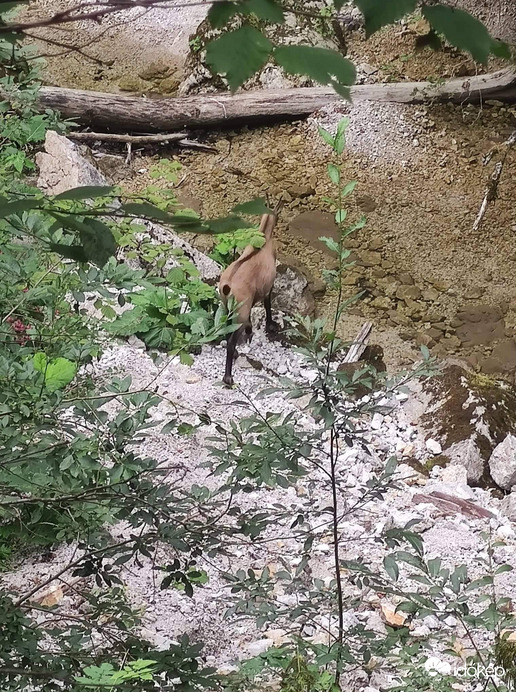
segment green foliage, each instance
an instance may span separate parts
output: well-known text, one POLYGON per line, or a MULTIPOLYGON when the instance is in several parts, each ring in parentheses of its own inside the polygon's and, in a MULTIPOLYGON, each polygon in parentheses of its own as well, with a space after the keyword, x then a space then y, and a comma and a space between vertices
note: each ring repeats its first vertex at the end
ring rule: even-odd
POLYGON ((39 352, 34 355, 32 360, 34 369, 39 372, 43 373, 44 377, 44 384, 47 390, 51 392, 64 388, 74 379, 77 371, 77 365, 71 361, 65 358, 55 358, 49 361, 45 353, 39 352))
POLYGON ((247 80, 263 67, 273 48, 273 44, 256 28, 249 26, 243 26, 238 29, 224 34, 219 38, 209 43, 206 48, 206 62, 213 71, 224 76, 233 92, 247 80))
POLYGON ((210 255, 213 259, 223 266, 227 266, 235 260, 237 255, 249 245, 256 248, 262 247, 266 240, 257 227, 248 229, 241 229, 232 233, 222 234, 218 236, 213 250, 210 255))
MULTIPOLYGON (((206 49, 206 62, 214 73, 225 76, 233 92, 260 70, 271 56, 287 73, 307 76, 319 83, 330 85, 342 96, 349 99, 349 87, 355 82, 355 69, 352 63, 336 51, 305 45, 274 45, 260 30, 245 23, 245 17, 251 15, 258 18, 263 29, 269 24, 280 23, 284 21, 284 12, 280 4, 272 0, 237 0, 230 2, 218 2, 212 5, 208 13, 208 19, 214 29, 222 29, 229 24, 220 37, 208 42, 206 49)), ((423 4, 422 12, 433 28, 427 44, 437 49, 441 46, 435 34, 442 34, 452 45, 471 54, 475 60, 485 63, 490 53, 509 60, 510 51, 507 45, 492 38, 482 23, 466 12, 443 4, 423 4)), ((367 36, 415 11, 417 0, 355 0, 354 4, 358 7, 364 16, 367 36)), ((343 0, 334 0, 333 7, 329 5, 320 9, 317 25, 323 36, 327 28, 327 20, 345 4, 343 0)), ((287 9, 295 15, 298 9, 295 4, 287 9)), ((305 11, 299 8, 300 16, 305 11)))
POLYGON ((181 163, 174 159, 165 159, 161 158, 158 163, 152 166, 149 172, 150 177, 157 180, 162 180, 171 183, 178 183, 178 171, 180 171, 182 167, 181 163))
POLYGON ((104 326, 109 333, 119 336, 127 336, 135 334, 145 342, 149 347, 165 349, 171 351, 187 351, 200 345, 219 338, 231 329, 220 310, 214 323, 214 316, 218 303, 216 289, 200 280, 196 268, 176 251, 178 265, 169 270, 165 278, 165 285, 146 288, 126 295, 124 300, 134 306, 104 326))
POLYGON ((355 4, 360 10, 364 16, 367 37, 384 26, 392 23, 415 10, 417 4, 417 0, 390 0, 388 3, 381 0, 355 0, 355 4))
POLYGON ((119 670, 117 672, 112 665, 108 663, 104 663, 99 666, 89 666, 84 669, 84 675, 75 678, 76 682, 82 687, 95 690, 104 689, 113 689, 124 683, 152 681, 156 665, 155 660, 145 660, 139 659, 129 663, 119 670))
POLYGON ((349 98, 349 87, 354 83, 356 76, 356 71, 353 63, 336 52, 328 49, 301 45, 297 46, 282 46, 275 48, 274 53, 275 60, 287 73, 305 75, 322 84, 333 86, 335 91, 346 98, 349 98))
POLYGON ((437 34, 442 34, 451 45, 471 54, 475 61, 486 64, 489 57, 495 47, 494 42, 486 28, 482 23, 467 12, 441 4, 423 7, 422 13, 437 34))
POLYGON ((208 18, 213 28, 222 28, 235 14, 252 15, 272 23, 284 23, 284 14, 280 5, 273 0, 242 0, 239 2, 217 2, 212 5, 208 13, 208 18))

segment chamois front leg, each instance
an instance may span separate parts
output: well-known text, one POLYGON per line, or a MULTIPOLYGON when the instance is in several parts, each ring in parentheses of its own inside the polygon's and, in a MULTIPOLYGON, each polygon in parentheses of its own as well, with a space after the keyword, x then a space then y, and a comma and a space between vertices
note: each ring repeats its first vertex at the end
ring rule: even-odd
POLYGON ((227 339, 227 348, 226 361, 225 374, 223 378, 223 382, 228 386, 232 386, 234 383, 232 375, 232 368, 235 357, 236 351, 236 345, 237 345, 240 332, 240 328, 230 334, 227 339))
POLYGON ((276 334, 279 330, 280 327, 278 323, 274 321, 272 317, 271 301, 272 289, 264 299, 264 304, 266 315, 266 323, 265 328, 267 333, 276 334))

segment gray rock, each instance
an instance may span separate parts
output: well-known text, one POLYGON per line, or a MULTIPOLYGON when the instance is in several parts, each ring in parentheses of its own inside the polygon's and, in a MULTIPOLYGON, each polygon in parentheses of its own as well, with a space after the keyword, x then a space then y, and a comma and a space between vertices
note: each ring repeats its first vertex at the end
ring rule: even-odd
MULTIPOLYGON (((474 484, 486 484, 498 483, 497 478, 503 478, 506 485, 511 479, 511 474, 501 469, 496 478, 490 471, 489 461, 494 449, 509 435, 516 436, 516 387, 504 381, 500 381, 468 371, 456 362, 450 362, 437 377, 431 378, 423 384, 421 401, 424 405, 420 421, 421 426, 427 431, 428 435, 441 443, 443 456, 448 458, 452 464, 462 464, 467 470, 468 482, 474 484)), ((496 455, 493 466, 498 469, 496 455)))
POLYGON ((482 478, 484 471, 485 462, 475 438, 470 438, 454 444, 446 450, 446 455, 449 457, 452 464, 459 464, 466 468, 467 474, 467 482, 473 484, 477 484, 482 478))
POLYGON ((516 486, 516 435, 508 434, 503 441, 496 446, 491 455, 488 462, 490 472, 493 479, 502 489, 509 491, 516 486))
POLYGON ((315 311, 315 300, 309 288, 307 279, 299 269, 285 264, 280 264, 277 269, 277 274, 273 291, 273 304, 275 309, 290 315, 294 315, 299 314, 303 316, 312 315, 315 311))
POLYGON ((76 187, 87 186, 104 186, 109 184, 106 179, 94 165, 89 162, 81 152, 80 148, 66 137, 59 135, 56 131, 49 130, 46 134, 44 147, 45 151, 36 154, 36 162, 39 168, 38 187, 47 194, 56 195, 76 187))
POLYGON ((503 499, 500 506, 500 511, 512 521, 516 522, 516 490, 515 490, 505 497, 503 499))

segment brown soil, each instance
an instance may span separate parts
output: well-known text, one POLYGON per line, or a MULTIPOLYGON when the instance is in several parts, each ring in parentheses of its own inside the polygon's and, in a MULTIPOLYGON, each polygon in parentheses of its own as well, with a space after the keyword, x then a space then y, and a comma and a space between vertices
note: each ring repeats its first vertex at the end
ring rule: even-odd
MULTIPOLYGON (((349 219, 354 222, 365 211, 368 225, 348 241, 357 262, 345 275, 347 297, 362 289, 363 295, 339 327, 342 337, 352 338, 365 318, 373 320, 376 330, 375 338, 384 348, 388 365, 410 362, 419 343, 427 345, 438 355, 454 353, 480 361, 488 356, 495 345, 512 338, 516 329, 516 254, 514 248, 516 221, 513 202, 515 189, 516 153, 508 154, 498 199, 485 216, 485 223, 476 234, 471 230, 493 165, 483 166, 483 155, 501 143, 516 124, 514 109, 438 106, 427 108, 428 130, 419 135, 419 146, 414 148, 411 140, 403 145, 409 157, 411 149, 417 153, 416 163, 403 166, 396 162, 377 162, 355 150, 343 154, 343 180, 358 180, 357 192, 348 199, 349 219), (478 312, 490 322, 483 331, 477 324, 474 341, 467 325, 470 313, 475 318, 477 302, 493 308, 478 312), (490 327, 493 312, 503 317, 494 330, 490 327)), ((286 198, 277 233, 279 255, 296 255, 317 277, 335 261, 317 246, 317 238, 328 230, 314 223, 312 242, 301 234, 292 234, 286 226, 302 212, 328 209, 324 197, 334 193, 326 174, 328 150, 304 123, 212 135, 219 154, 179 153, 186 176, 180 193, 196 200, 202 214, 210 218, 228 213, 235 204, 266 193, 286 198), (295 196, 301 192, 314 192, 308 196, 295 196)), ((330 291, 318 303, 320 315, 332 314, 336 296, 330 291)), ((134 189, 140 189, 149 182, 145 171, 126 183, 134 189)), ((135 170, 147 171, 155 159, 139 156, 133 163, 135 170)), ((203 248, 213 241, 199 237, 196 242, 203 248)), ((407 118, 420 110, 406 108, 407 118)), ((349 116, 359 118, 356 105, 349 116)))

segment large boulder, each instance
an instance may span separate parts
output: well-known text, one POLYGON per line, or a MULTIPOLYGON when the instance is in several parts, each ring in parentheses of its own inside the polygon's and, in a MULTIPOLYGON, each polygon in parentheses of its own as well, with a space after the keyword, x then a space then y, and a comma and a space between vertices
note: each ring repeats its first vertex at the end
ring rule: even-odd
MULTIPOLYGON (((88 161, 89 151, 86 147, 80 147, 67 138, 53 131, 48 131, 45 138, 44 152, 38 153, 36 158, 39 169, 38 187, 49 195, 56 195, 76 187, 89 186, 107 186, 111 182, 92 164, 93 159, 88 161)), ((195 248, 183 238, 163 226, 150 222, 141 220, 141 225, 146 227, 148 234, 152 241, 161 244, 169 244, 174 248, 181 249, 199 270, 201 278, 209 283, 214 283, 220 274, 221 268, 216 262, 195 248)), ((166 269, 177 265, 176 260, 171 256, 167 262, 166 269)))
POLYGON ((38 187, 47 194, 56 195, 77 187, 88 186, 101 186, 108 185, 106 178, 83 154, 80 147, 67 138, 50 129, 46 134, 44 152, 36 153, 36 162, 39 168, 38 187))
POLYGON ((494 481, 503 489, 509 491, 513 488, 516 488, 516 438, 513 434, 508 434, 503 441, 496 446, 491 455, 488 462, 491 475, 494 481))
POLYGON ((472 372, 455 362, 446 366, 441 373, 423 384, 422 397, 425 410, 421 417, 420 423, 432 438, 440 442, 443 456, 448 458, 450 463, 463 465, 467 471, 467 480, 470 485, 490 485, 494 483, 508 491, 516 483, 515 471, 516 459, 512 463, 512 472, 507 466, 511 453, 515 456, 516 414, 516 387, 508 382, 472 372))
POLYGON ((295 315, 308 316, 313 315, 315 311, 315 300, 309 288, 307 279, 301 271, 295 267, 285 264, 280 264, 277 268, 277 274, 274 285, 273 294, 274 308, 288 315, 295 316, 295 315))

